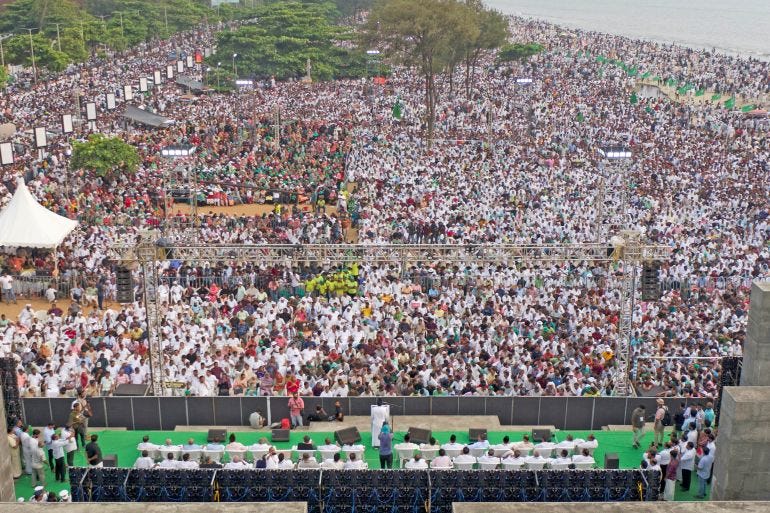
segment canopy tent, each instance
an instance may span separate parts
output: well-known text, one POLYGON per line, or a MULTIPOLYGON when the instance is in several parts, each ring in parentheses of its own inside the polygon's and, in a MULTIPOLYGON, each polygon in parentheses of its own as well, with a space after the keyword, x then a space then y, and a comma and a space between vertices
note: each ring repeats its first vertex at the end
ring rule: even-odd
POLYGON ((166 126, 174 123, 174 121, 164 117, 130 105, 128 105, 123 115, 123 117, 133 122, 138 123, 157 128, 158 127, 166 126))
POLYGON ((193 79, 188 77, 182 76, 178 76, 175 83, 191 91, 200 92, 204 90, 204 86, 202 82, 193 79))
POLYGON ((78 222, 56 214, 39 204, 32 196, 22 178, 17 179, 17 188, 10 202, 0 214, 0 247, 56 248, 68 234, 74 230, 78 222))

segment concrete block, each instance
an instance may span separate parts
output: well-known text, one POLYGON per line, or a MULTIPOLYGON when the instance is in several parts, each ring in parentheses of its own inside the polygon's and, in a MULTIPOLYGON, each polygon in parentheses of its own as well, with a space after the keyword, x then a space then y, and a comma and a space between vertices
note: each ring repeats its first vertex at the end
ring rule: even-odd
POLYGON ((770 499, 770 457, 770 387, 727 387, 723 390, 721 419, 715 459, 714 476, 712 487, 712 499, 717 500, 766 500, 770 499))

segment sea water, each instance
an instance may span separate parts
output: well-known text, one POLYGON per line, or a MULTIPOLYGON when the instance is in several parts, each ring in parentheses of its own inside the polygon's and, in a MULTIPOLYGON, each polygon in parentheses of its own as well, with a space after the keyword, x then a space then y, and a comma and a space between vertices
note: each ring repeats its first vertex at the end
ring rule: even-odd
POLYGON ((507 14, 544 20, 568 27, 620 35, 632 38, 677 44, 694 48, 713 49, 723 53, 734 54, 764 60, 770 60, 770 0, 558 0, 485 0, 486 4, 507 14))

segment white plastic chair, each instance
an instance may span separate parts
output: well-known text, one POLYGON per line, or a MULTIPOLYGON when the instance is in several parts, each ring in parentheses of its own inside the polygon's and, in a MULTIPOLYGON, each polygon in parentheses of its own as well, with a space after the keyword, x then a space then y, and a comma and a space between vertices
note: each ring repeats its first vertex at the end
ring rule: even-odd
POLYGON ((202 451, 200 450, 192 450, 188 451, 183 451, 183 454, 188 454, 189 456, 189 460, 192 461, 196 461, 196 462, 200 461, 202 451))
POLYGON ((453 459, 458 456, 462 453, 462 448, 456 448, 458 449, 452 448, 445 448, 446 457, 447 456, 451 459, 453 459))
POLYGON ((411 460, 414 454, 415 450, 414 448, 409 449, 401 448, 397 448, 396 451, 398 456, 399 462, 399 466, 403 469, 405 462, 411 460))
POLYGON ((210 457, 213 462, 215 462, 220 463, 222 459, 224 452, 223 450, 203 450, 203 456, 206 457, 210 457))
POLYGON ((453 463, 455 471, 456 470, 473 470, 473 468, 476 463, 475 461, 471 462, 460 462, 454 461, 453 463))
POLYGON ((568 470, 569 464, 567 463, 550 463, 549 466, 552 470, 568 470))
POLYGON ((452 470, 453 468, 453 466, 433 466, 433 462, 430 463, 430 468, 434 470, 452 470))
POLYGON ((518 461, 504 460, 502 462, 502 468, 505 470, 518 470, 523 468, 526 462, 522 461, 518 461))
POLYGON ((319 449, 318 452, 319 452, 321 457, 321 461, 325 461, 331 459, 333 459, 335 453, 340 452, 340 449, 336 449, 332 450, 327 449, 323 450, 319 449))
POLYGON ((585 462, 580 462, 574 463, 576 470, 588 470, 593 468, 595 464, 595 462, 587 461, 585 462))
POLYGON ((555 448, 537 448, 536 446, 535 450, 539 453, 539 455, 544 458, 547 459, 551 457, 555 448))
POLYGON ((581 445, 576 446, 576 452, 581 451, 581 453, 584 448, 588 449, 589 455, 593 457, 594 453, 594 452, 596 448, 592 447, 585 447, 581 445))
POLYGON ((488 448, 469 448, 470 450, 470 455, 474 457, 474 458, 478 458, 484 455, 488 452, 488 448))
POLYGON ((545 467, 546 461, 541 461, 543 462, 526 462, 526 468, 529 470, 541 470, 545 467))
POLYGON ((498 468, 500 464, 499 459, 498 462, 483 462, 479 461, 479 469, 482 470, 494 470, 498 468))
POLYGON ((438 449, 424 449, 426 450, 421 450, 421 454, 423 459, 429 462, 433 460, 438 454, 438 449))
POLYGON ((506 453, 512 450, 512 449, 501 447, 493 447, 494 451, 494 456, 498 458, 500 458, 506 453))
POLYGON ((252 457, 253 461, 257 461, 261 459, 263 456, 269 452, 269 448, 267 449, 249 449, 249 451, 252 457))

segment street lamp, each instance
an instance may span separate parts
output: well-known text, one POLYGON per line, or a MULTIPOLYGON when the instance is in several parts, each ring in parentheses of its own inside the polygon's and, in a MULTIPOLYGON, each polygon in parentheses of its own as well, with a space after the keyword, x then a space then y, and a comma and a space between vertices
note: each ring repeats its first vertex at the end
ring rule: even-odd
POLYGON ((533 79, 531 78, 527 78, 521 77, 516 79, 516 84, 520 85, 524 85, 533 83, 533 79))
POLYGON ((220 78, 221 64, 222 64, 220 60, 218 63, 217 61, 217 88, 219 91, 220 87, 220 78))
POLYGON ((238 55, 237 53, 233 53, 232 59, 233 69, 233 73, 236 77, 237 75, 237 70, 235 62, 235 60, 238 55))

